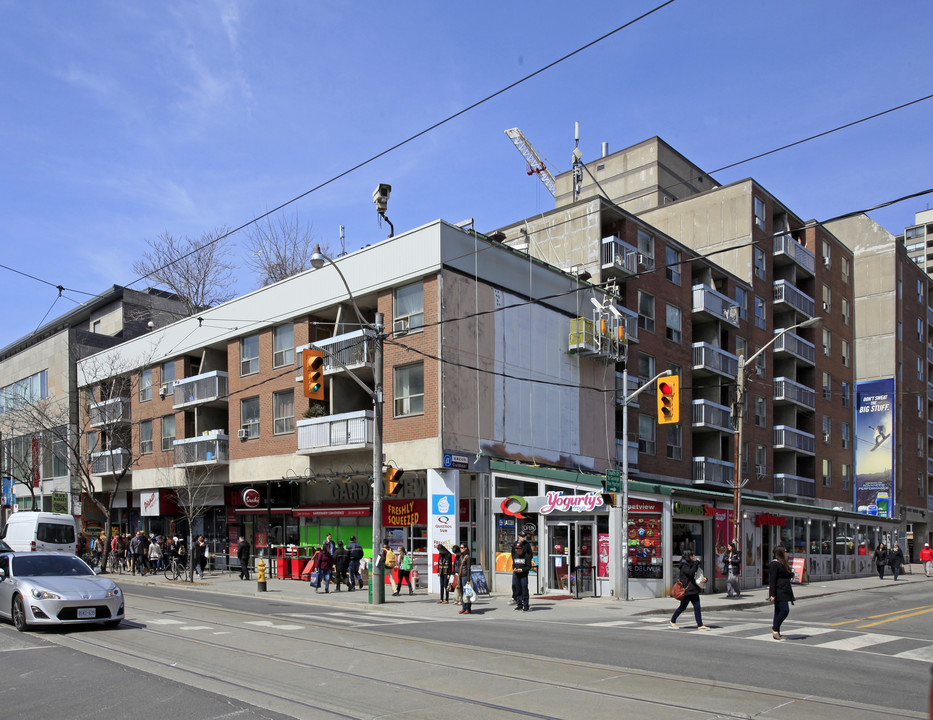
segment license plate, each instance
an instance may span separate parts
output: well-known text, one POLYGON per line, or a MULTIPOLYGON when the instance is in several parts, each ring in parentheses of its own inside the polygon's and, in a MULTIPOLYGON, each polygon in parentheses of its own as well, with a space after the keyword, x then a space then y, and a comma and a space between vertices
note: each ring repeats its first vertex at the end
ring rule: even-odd
POLYGON ((96 616, 96 608, 77 608, 77 619, 94 619, 96 616))

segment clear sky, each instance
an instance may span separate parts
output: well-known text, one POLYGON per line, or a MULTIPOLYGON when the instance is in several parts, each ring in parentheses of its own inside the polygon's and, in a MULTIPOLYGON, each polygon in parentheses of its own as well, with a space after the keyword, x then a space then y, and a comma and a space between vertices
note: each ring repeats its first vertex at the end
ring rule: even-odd
MULTIPOLYGON (((0 0, 0 263, 36 279, 1 268, 0 348, 113 284, 129 284, 146 239, 165 233, 198 237, 221 226, 236 227, 338 175, 661 4, 662 0, 407 2, 296 1, 0 0)), ((612 152, 657 134, 708 171, 933 93, 930 0, 676 0, 670 5, 556 66, 292 204, 287 212, 312 225, 319 240, 339 249, 338 226, 345 225, 348 252, 385 237, 370 197, 380 181, 393 185, 388 214, 398 233, 439 218, 454 222, 472 217, 483 232, 550 208, 553 201, 502 131, 517 125, 559 173, 570 168, 574 121, 580 121, 584 161, 596 158, 604 140, 612 152)), ((825 219, 933 187, 933 99, 716 175, 722 184, 752 176, 803 219, 825 219)), ((898 233, 933 202, 931 195, 873 213, 873 220, 898 233)), ((244 268, 238 290, 248 292, 258 283, 244 268)))

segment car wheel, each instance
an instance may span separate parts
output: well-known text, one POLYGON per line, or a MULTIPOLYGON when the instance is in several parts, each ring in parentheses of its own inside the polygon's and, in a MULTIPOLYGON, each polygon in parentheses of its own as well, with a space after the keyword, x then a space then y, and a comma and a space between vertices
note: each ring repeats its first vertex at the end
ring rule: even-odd
POLYGON ((25 609, 22 598, 23 597, 17 596, 13 598, 12 609, 12 620, 15 627, 18 631, 23 632, 27 630, 28 628, 25 609))

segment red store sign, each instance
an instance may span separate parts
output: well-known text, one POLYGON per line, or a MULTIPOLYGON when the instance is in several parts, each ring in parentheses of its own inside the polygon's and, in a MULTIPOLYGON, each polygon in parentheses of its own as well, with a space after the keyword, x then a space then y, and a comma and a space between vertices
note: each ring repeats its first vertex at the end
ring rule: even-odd
POLYGON ((758 514, 755 519, 755 523, 756 527, 759 527, 767 525, 783 527, 786 525, 786 518, 769 514, 758 514))

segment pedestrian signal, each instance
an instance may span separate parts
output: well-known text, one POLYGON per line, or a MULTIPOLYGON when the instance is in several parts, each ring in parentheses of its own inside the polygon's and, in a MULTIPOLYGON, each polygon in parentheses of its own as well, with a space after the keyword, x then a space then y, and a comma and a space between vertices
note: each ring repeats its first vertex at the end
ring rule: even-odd
POLYGON ((602 493, 601 496, 605 507, 616 507, 616 493, 602 493))
POLYGON ((324 360, 322 351, 312 348, 302 350, 303 378, 303 388, 304 394, 307 398, 317 400, 324 400, 323 375, 324 360))
POLYGON ((657 379, 658 424, 674 424, 679 423, 679 408, 680 404, 679 389, 679 376, 671 375, 657 379))

